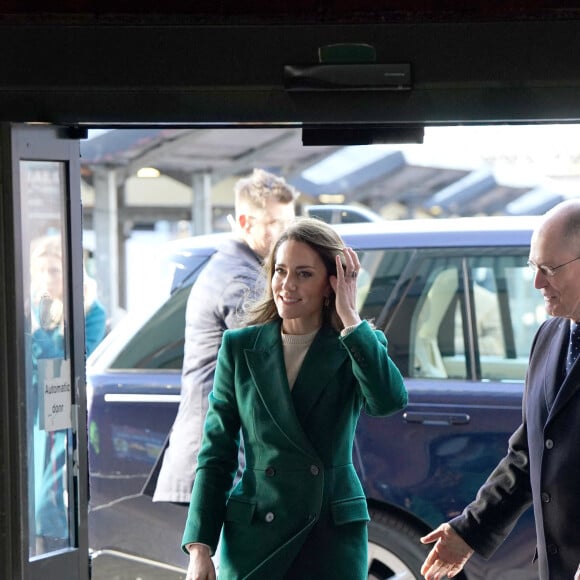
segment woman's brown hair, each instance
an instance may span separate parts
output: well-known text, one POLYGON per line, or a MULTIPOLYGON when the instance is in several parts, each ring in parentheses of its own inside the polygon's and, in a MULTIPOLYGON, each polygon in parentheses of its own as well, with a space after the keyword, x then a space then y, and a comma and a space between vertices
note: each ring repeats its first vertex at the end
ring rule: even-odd
MULTIPOLYGON (((336 274, 336 264, 335 259, 338 254, 344 267, 344 241, 332 227, 318 219, 312 218, 298 218, 295 222, 281 235, 272 248, 264 263, 264 274, 266 281, 263 297, 254 304, 250 305, 247 311, 246 318, 247 324, 263 324, 280 319, 276 307, 271 287, 271 283, 274 273, 278 249, 286 241, 294 241, 306 244, 318 254, 325 266, 328 277, 336 274)), ((342 330, 344 326, 336 311, 334 290, 331 293, 323 308, 323 324, 329 324, 338 331, 342 330)))

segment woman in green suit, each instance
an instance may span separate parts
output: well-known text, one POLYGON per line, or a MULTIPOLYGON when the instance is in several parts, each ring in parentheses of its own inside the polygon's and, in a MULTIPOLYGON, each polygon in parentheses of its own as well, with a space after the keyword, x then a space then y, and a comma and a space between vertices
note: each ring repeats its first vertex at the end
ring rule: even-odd
POLYGON ((258 580, 294 579, 299 580, 361 580, 367 578, 367 524, 369 517, 364 493, 352 463, 352 445, 361 409, 374 416, 385 416, 406 406, 407 396, 400 372, 388 356, 385 335, 360 319, 356 306, 356 281, 360 265, 357 256, 328 224, 309 218, 297 221, 279 238, 266 262, 267 288, 265 298, 251 309, 248 327, 225 332, 221 346, 182 546, 191 556, 186 580, 214 580, 216 576, 211 558, 223 528, 220 557, 219 580, 247 579, 258 580), (241 480, 231 489, 237 465, 240 430, 245 446, 246 466, 241 480))

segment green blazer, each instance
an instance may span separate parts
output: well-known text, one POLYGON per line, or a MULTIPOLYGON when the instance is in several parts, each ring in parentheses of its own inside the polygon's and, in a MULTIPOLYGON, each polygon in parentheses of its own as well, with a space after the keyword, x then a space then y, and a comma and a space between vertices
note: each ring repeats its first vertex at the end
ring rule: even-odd
MULTIPOLYGON (((219 578, 228 580, 236 578, 273 580, 283 577, 315 527, 329 521, 328 530, 352 529, 366 538, 366 525, 339 528, 345 524, 369 521, 365 494, 352 463, 352 448, 357 422, 362 409, 373 416, 384 416, 403 408, 407 402, 407 395, 400 372, 388 356, 386 337, 365 321, 343 338, 334 329, 322 328, 313 340, 291 392, 286 375, 279 322, 226 331, 220 350, 189 511, 182 543, 199 542, 207 544, 215 551, 222 526, 223 532, 219 578), (240 427, 245 447, 246 467, 240 482, 231 490, 237 467, 240 427)), ((332 540, 323 542, 329 578, 341 578, 345 573, 342 551, 332 540)), ((358 559, 366 576, 366 541, 358 559)), ((348 579, 358 577, 346 571, 348 579)))

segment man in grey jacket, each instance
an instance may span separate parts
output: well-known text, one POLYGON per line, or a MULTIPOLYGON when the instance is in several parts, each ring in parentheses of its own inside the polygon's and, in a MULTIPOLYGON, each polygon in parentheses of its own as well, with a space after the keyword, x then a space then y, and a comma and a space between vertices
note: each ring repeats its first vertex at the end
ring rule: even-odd
POLYGON ((235 217, 236 225, 234 235, 223 244, 212 257, 193 286, 188 300, 186 314, 185 344, 180 405, 163 456, 152 501, 189 503, 208 404, 208 395, 212 388, 218 351, 224 330, 241 326, 244 302, 260 294, 263 288, 261 277, 261 263, 273 243, 295 216, 295 201, 299 193, 283 179, 260 169, 255 169, 251 175, 238 181, 235 186, 235 217))

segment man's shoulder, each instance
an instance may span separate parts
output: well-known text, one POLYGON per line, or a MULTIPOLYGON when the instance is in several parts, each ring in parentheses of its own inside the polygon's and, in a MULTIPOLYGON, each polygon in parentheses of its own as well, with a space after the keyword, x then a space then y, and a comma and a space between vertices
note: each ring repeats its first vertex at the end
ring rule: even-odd
POLYGON ((258 258, 254 252, 243 241, 232 238, 223 242, 212 256, 204 271, 206 276, 215 274, 217 272, 230 278, 234 278, 239 275, 248 272, 248 270, 259 271, 260 267, 260 263, 258 258))
POLYGON ((559 331, 564 325, 568 325, 568 321, 566 318, 558 317, 550 317, 544 321, 541 325, 538 332, 548 333, 553 332, 559 331))
POLYGON ((227 281, 232 280, 238 277, 248 277, 255 278, 260 270, 260 264, 257 257, 247 245, 240 241, 233 239, 225 241, 217 247, 215 252, 198 276, 196 283, 200 282, 203 284, 211 283, 219 280, 219 285, 225 285, 227 281))
POLYGON ((558 317, 550 317, 541 324, 536 333, 532 345, 532 354, 542 349, 565 330, 568 326, 568 321, 566 318, 558 317))
POLYGON ((230 237, 222 241, 223 242, 215 249, 217 250, 213 257, 219 257, 225 259, 234 257, 239 259, 241 257, 254 262, 259 262, 259 259, 250 247, 241 239, 234 237, 230 237))

